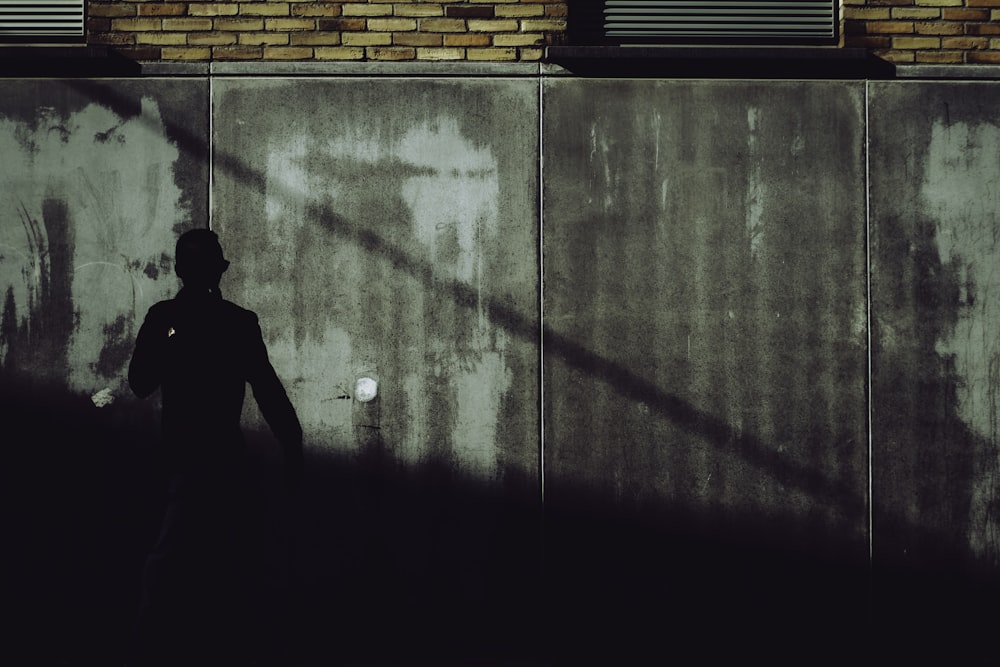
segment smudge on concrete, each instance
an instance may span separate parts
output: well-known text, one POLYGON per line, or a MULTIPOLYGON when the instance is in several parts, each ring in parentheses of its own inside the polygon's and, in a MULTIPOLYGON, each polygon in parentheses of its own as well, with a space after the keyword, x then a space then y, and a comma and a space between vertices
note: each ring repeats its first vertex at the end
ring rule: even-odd
MULTIPOLYGON (((49 373, 64 380, 71 389, 91 394, 124 369, 135 331, 149 305, 174 291, 176 283, 160 280, 160 272, 148 267, 163 267, 164 249, 172 249, 175 240, 174 229, 185 222, 173 168, 180 154, 169 138, 156 101, 144 96, 139 114, 125 118, 103 104, 91 103, 64 115, 39 104, 39 113, 31 122, 0 116, 0 187, 0 248, 9 259, 0 266, 0 286, 6 286, 5 318, 14 326, 47 331, 49 351, 49 373)), ((30 373, 41 372, 45 365, 32 364, 30 373)))
POLYGON ((959 379, 956 388, 958 417, 986 443, 987 453, 978 465, 979 473, 974 477, 968 531, 971 548, 976 556, 995 564, 1000 563, 1000 451, 998 420, 1000 409, 1000 265, 1000 127, 990 124, 947 123, 938 121, 933 127, 920 191, 928 217, 936 222, 935 238, 941 266, 955 276, 957 319, 937 342, 936 352, 944 359, 950 359, 959 379))

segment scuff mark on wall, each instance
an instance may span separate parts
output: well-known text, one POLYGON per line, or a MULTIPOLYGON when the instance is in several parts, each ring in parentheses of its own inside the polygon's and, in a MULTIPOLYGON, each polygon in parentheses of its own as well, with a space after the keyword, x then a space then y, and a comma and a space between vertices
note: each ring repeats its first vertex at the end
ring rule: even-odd
POLYGON ((978 463, 979 473, 973 479, 968 535, 973 554, 993 564, 1000 564, 1000 442, 997 420, 1000 404, 1000 285, 1000 240, 998 236, 1000 191, 1000 127, 988 124, 944 123, 939 121, 933 125, 921 191, 927 214, 936 224, 935 238, 941 265, 956 275, 958 318, 950 332, 937 341, 936 352, 944 359, 950 359, 960 380, 956 388, 958 415, 969 428, 987 443, 986 453, 978 463))

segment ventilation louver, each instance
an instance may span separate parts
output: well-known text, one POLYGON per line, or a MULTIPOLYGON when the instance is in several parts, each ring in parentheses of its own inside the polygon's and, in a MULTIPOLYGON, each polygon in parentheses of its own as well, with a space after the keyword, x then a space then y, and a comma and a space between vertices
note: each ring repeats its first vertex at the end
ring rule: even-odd
POLYGON ((53 37, 63 39, 82 38, 84 34, 84 0, 0 0, 0 38, 12 37, 17 38, 36 38, 40 41, 53 37))
POLYGON ((661 40, 709 41, 713 40, 760 41, 783 41, 798 42, 831 40, 836 37, 837 5, 831 0, 603 0, 603 34, 606 39, 625 41, 661 40))

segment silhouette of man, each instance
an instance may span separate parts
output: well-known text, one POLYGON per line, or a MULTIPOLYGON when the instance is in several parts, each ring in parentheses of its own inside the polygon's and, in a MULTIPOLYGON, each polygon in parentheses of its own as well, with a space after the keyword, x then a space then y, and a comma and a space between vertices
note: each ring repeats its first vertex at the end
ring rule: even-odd
POLYGON ((247 382, 263 415, 284 450, 286 484, 294 490, 302 473, 302 429, 286 393, 269 360, 256 314, 221 298, 219 280, 229 266, 215 233, 204 228, 183 233, 176 245, 175 271, 184 284, 175 298, 152 305, 139 332, 129 370, 129 383, 135 394, 144 399, 160 388, 162 401, 163 460, 169 480, 167 508, 155 546, 146 558, 135 658, 143 664, 232 664, 252 630, 249 571, 254 557, 249 540, 254 501, 240 420, 247 382))

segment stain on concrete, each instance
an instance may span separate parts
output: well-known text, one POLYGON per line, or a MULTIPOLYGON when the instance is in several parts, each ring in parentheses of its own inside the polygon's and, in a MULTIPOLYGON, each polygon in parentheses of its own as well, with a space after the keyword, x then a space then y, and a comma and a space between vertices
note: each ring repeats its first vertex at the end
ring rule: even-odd
POLYGON ((884 599, 897 603, 892 609, 913 626, 933 618, 944 627, 973 627, 987 621, 977 597, 996 591, 998 550, 996 513, 997 447, 994 423, 997 307, 995 294, 997 177, 1000 173, 1000 131, 989 112, 999 101, 992 86, 969 83, 913 83, 906 85, 871 84, 873 379, 873 561, 885 585, 884 599), (953 610, 952 618, 940 618, 939 609, 953 610))
POLYGON ((510 407, 515 373, 531 373, 534 344, 514 340, 494 318, 498 299, 519 303, 530 313, 537 298, 535 207, 529 185, 535 174, 531 136, 519 123, 515 138, 499 131, 515 125, 513 119, 486 109, 496 101, 523 113, 532 108, 532 87, 522 82, 425 82, 416 93, 388 80, 348 87, 345 82, 315 81, 302 85, 221 81, 217 104, 231 121, 216 125, 221 161, 216 229, 234 244, 234 264, 227 279, 237 296, 274 324, 268 342, 285 375, 297 378, 293 396, 314 445, 359 453, 381 447, 392 461, 418 466, 437 461, 485 479, 502 479, 508 466, 528 472, 535 467, 533 426, 537 427, 537 410, 510 407), (358 410, 335 399, 365 374, 378 379, 378 438, 357 431, 358 410), (344 108, 378 108, 385 112, 360 115, 314 104, 318 93, 333 95, 344 108), (392 101, 407 96, 406 115, 397 113, 392 101), (262 165, 248 177, 239 165, 262 165), (251 111, 263 104, 272 112, 267 117, 251 111), (259 139, 254 146, 243 139, 251 134, 259 139))
POLYGON ((777 512, 801 516, 860 546, 865 531, 865 383, 863 199, 857 189, 863 181, 862 88, 856 84, 796 84, 708 83, 552 80, 546 83, 545 297, 547 326, 546 413, 547 497, 558 501, 558 484, 582 485, 627 507, 664 503, 674 508, 757 508, 763 518, 777 512), (617 383, 619 375, 650 389, 645 399, 617 383), (575 345, 601 361, 579 368, 575 345), (801 471, 789 478, 777 470, 790 466, 801 471), (834 487, 851 491, 838 496, 827 492, 834 487))
POLYGON ((134 335, 147 307, 177 289, 164 260, 172 250, 176 230, 190 224, 192 216, 175 178, 184 172, 177 164, 191 158, 181 155, 168 127, 175 119, 164 119, 157 97, 137 91, 134 83, 124 85, 50 81, 25 86, 37 96, 15 95, 0 107, 0 149, 5 157, 0 173, 4 194, 0 201, 0 245, 7 259, 0 270, 7 297, 3 314, 8 329, 18 329, 21 341, 8 341, 4 364, 6 368, 18 367, 24 375, 64 382, 68 388, 90 395, 114 379, 120 387, 134 335), (13 348, 21 359, 9 358, 13 348))

